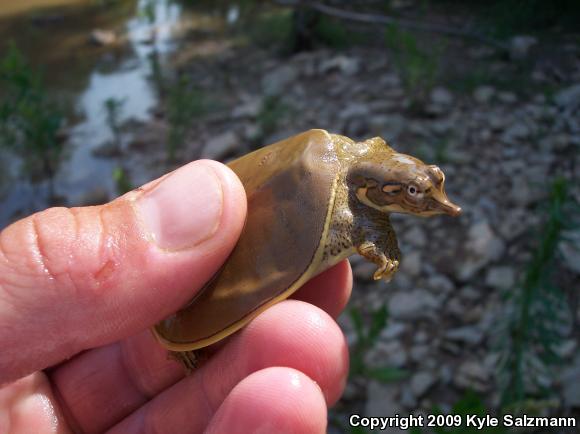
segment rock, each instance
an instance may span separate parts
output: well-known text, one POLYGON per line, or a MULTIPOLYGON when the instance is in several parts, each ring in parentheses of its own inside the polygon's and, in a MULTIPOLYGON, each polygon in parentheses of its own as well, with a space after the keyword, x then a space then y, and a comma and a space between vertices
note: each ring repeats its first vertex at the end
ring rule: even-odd
POLYGON ((247 142, 251 142, 254 141, 260 136, 261 130, 260 126, 255 123, 246 123, 242 128, 241 135, 247 142))
POLYGON ((554 352, 563 359, 571 358, 570 357, 575 354, 578 344, 575 339, 569 339, 564 341, 558 346, 554 348, 554 352))
POLYGON ((525 208, 534 203, 538 198, 536 193, 535 195, 527 178, 531 178, 528 173, 525 174, 528 176, 516 176, 512 178, 512 183, 509 194, 509 198, 520 208, 525 208))
POLYGON ((563 235, 563 240, 560 242, 558 247, 564 259, 564 266, 574 273, 580 274, 580 231, 569 231, 565 231, 563 235))
POLYGON ((417 408, 417 400, 412 391, 409 385, 403 383, 400 396, 399 401, 401 405, 410 410, 417 408))
POLYGON ((437 381, 435 375, 427 371, 418 372, 413 375, 410 381, 410 388, 412 392, 415 397, 420 398, 427 393, 427 392, 437 381))
POLYGON ((474 91, 473 96, 476 102, 482 104, 486 104, 491 101, 496 92, 494 87, 490 86, 478 86, 474 91))
POLYGON ((427 113, 434 115, 441 115, 446 113, 449 111, 454 100, 453 96, 450 91, 445 88, 441 87, 437 87, 432 90, 430 96, 430 102, 426 108, 427 113))
POLYGON ((115 43, 117 39, 115 32, 109 30, 95 29, 91 33, 89 38, 90 42, 96 45, 101 46, 106 46, 111 45, 115 43))
POLYGON ((389 312, 392 318, 402 320, 416 320, 418 319, 432 317, 434 312, 433 311, 439 308, 440 304, 439 300, 427 291, 422 289, 411 290, 411 291, 397 293, 389 300, 389 312))
POLYGON ((452 119, 439 119, 431 122, 431 129, 436 135, 444 136, 449 133, 453 131, 455 127, 455 125, 452 119))
POLYGON ((577 107, 580 103, 580 84, 576 84, 561 90, 554 95, 554 100, 558 106, 562 108, 573 107, 577 107))
POLYGON ((480 297, 481 299, 481 293, 473 287, 468 285, 462 287, 459 292, 459 296, 464 300, 469 301, 477 301, 480 297))
MULTIPOLYGON (((367 398, 364 411, 364 415, 369 416, 375 416, 387 414, 399 414, 403 413, 403 409, 396 398, 398 386, 391 384, 385 384, 374 381, 369 381, 367 389, 367 398)), ((378 432, 393 434, 400 434, 401 430, 397 427, 390 427, 383 430, 375 430, 378 432)))
POLYGON ((428 342, 430 337, 429 336, 424 330, 418 330, 420 331, 416 331, 413 337, 413 339, 414 343, 419 344, 424 344, 428 342))
POLYGON ((369 350, 365 356, 365 363, 369 366, 382 366, 403 367, 407 361, 407 352, 399 340, 391 340, 387 342, 379 341, 369 350))
POLYGON ((348 120, 343 127, 344 136, 345 135, 354 139, 361 138, 365 138, 369 136, 369 126, 366 117, 356 117, 348 120))
POLYGON ((418 276, 421 272, 422 264, 422 257, 420 251, 413 251, 406 254, 402 260, 401 259, 400 271, 404 273, 414 277, 418 276))
POLYGON ((486 276, 485 282, 489 287, 500 290, 505 290, 509 289, 513 287, 515 283, 515 271, 511 267, 507 266, 499 266, 488 269, 486 276))
POLYGON ((113 141, 108 141, 95 148, 91 151, 92 155, 99 158, 109 158, 120 157, 122 153, 119 145, 113 141))
POLYGON ((241 119, 246 118, 255 119, 260 112, 262 107, 262 100, 259 98, 254 98, 234 108, 231 115, 233 119, 241 119))
POLYGON ((434 292, 447 293, 451 292, 455 289, 455 285, 451 279, 446 276, 442 274, 434 274, 429 276, 425 284, 427 288, 434 292))
POLYGON ((388 116, 385 120, 381 130, 381 136, 388 141, 396 140, 403 131, 405 126, 409 121, 402 116, 397 114, 393 114, 388 116))
POLYGON ((536 38, 532 36, 526 35, 519 35, 513 37, 510 41, 509 47, 510 51, 510 58, 514 60, 521 60, 525 59, 528 55, 532 47, 538 42, 536 38))
POLYGON ((454 100, 453 96, 450 91, 445 88, 441 87, 436 87, 431 91, 430 98, 432 103, 437 105, 446 106, 450 106, 454 100))
POLYGON ((529 214, 530 213, 523 209, 512 209, 500 220, 498 233, 506 240, 510 241, 521 235, 528 229, 529 214))
POLYGON ((358 117, 367 118, 370 114, 370 110, 367 104, 360 103, 356 102, 351 102, 344 107, 338 114, 339 119, 346 120, 358 117))
POLYGON ((320 73, 325 74, 337 71, 347 76, 351 76, 355 75, 359 72, 360 68, 360 63, 358 59, 341 55, 328 59, 322 62, 319 69, 320 73))
POLYGON ((379 83, 384 86, 387 87, 397 87, 397 88, 401 85, 401 81, 400 77, 396 74, 392 73, 387 73, 389 74, 383 74, 379 79, 379 83))
POLYGON ((502 256, 505 249, 505 245, 503 241, 495 235, 488 223, 485 221, 480 221, 471 226, 468 232, 468 238, 465 247, 465 254, 459 259, 458 264, 457 276, 461 281, 466 281, 473 277, 477 272, 493 261, 498 259, 502 256))
POLYGON ((353 274, 355 278, 363 281, 367 281, 374 282, 373 275, 377 268, 376 264, 366 261, 365 262, 356 264, 353 268, 353 274))
POLYGON ((410 351, 410 355, 412 360, 417 363, 420 362, 425 359, 428 355, 430 351, 430 347, 428 345, 424 345, 420 344, 421 345, 416 345, 412 347, 410 351))
POLYGON ((459 367, 455 376, 454 381, 456 386, 462 389, 471 389, 478 392, 484 392, 490 388, 491 384, 490 373, 483 364, 477 361, 465 361, 459 367))
POLYGON ((445 338, 449 340, 462 343, 467 345, 474 346, 479 344, 483 339, 483 332, 476 327, 472 326, 464 326, 449 330, 445 332, 445 338))
POLYGON ((88 206, 101 205, 108 202, 110 199, 109 194, 105 188, 101 187, 97 187, 92 190, 85 192, 81 197, 78 202, 82 206, 88 206))
POLYGON ((562 393, 565 404, 567 407, 580 408, 580 355, 577 355, 574 362, 568 367, 563 369, 560 376, 560 382, 562 386, 562 393))
POLYGON ((487 115, 487 123, 493 131, 497 132, 503 130, 506 126, 509 120, 503 113, 495 112, 495 111, 487 115))
POLYGON ((424 247, 427 243, 427 238, 423 229, 418 226, 412 226, 410 230, 406 232, 403 236, 404 241, 410 245, 417 247, 424 247))
POLYGON ((407 327, 404 323, 392 321, 388 323, 387 327, 382 330, 380 334, 381 340, 388 340, 395 339, 403 335, 407 331, 407 327))
POLYGON ((516 102, 517 102, 518 98, 517 97, 513 92, 503 91, 504 92, 499 92, 497 96, 500 102, 507 104, 512 104, 516 102))
POLYGON ((238 150, 239 140, 237 136, 233 132, 229 131, 216 136, 207 142, 201 154, 202 158, 206 158, 216 160, 221 160, 233 154, 238 150))
POLYGON ((271 71, 262 78, 262 87, 265 94, 270 96, 279 95, 285 92, 290 84, 298 78, 298 71, 291 65, 283 65, 271 71))
POLYGON ((503 133, 502 138, 503 141, 509 144, 511 144, 519 140, 524 140, 529 138, 531 134, 531 130, 529 126, 525 123, 520 121, 513 124, 503 133))
POLYGON ((566 133, 559 133, 549 136, 544 139, 543 143, 540 143, 541 146, 545 147, 548 152, 557 151, 561 152, 566 150, 566 148, 572 144, 573 140, 571 135, 566 133))

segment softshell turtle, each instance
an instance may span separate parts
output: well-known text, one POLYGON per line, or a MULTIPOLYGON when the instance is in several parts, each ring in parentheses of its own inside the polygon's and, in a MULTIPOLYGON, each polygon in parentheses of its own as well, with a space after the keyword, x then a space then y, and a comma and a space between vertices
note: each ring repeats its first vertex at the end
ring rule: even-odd
MULTIPOLYGON (((436 166, 425 164, 416 158, 396 152, 382 139, 377 137, 358 143, 346 137, 318 129, 308 131, 250 153, 228 164, 244 185, 248 201, 247 220, 237 245, 221 269, 187 305, 154 327, 155 336, 172 352, 186 352, 199 349, 215 343, 237 331, 268 307, 287 298, 309 279, 356 252, 378 265, 374 278, 389 280, 398 269, 400 257, 396 236, 389 220, 389 213, 396 212, 425 216, 440 214, 458 215, 462 210, 447 199, 444 189, 445 174, 436 166)), ((187 364, 190 356, 184 353, 176 355, 187 364)))

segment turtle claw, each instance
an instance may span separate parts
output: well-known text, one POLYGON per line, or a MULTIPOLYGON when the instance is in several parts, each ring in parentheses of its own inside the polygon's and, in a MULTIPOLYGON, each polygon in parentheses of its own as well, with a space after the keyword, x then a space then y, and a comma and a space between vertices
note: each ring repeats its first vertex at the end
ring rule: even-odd
POLYGON ((398 270, 399 264, 399 260, 393 260, 387 259, 375 272, 373 276, 374 280, 378 280, 382 279, 386 282, 390 282, 395 274, 398 270))

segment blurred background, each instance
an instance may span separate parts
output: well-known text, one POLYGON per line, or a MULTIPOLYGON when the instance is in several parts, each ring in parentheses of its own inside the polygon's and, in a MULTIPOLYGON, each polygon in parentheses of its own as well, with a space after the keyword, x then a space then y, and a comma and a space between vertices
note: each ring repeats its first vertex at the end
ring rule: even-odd
MULTIPOLYGON (((573 0, 472 0, 383 0, 299 2, 287 1, 103 0, 21 0, 0 2, 0 228, 21 217, 52 205, 76 206, 103 203, 186 162, 203 157, 224 161, 310 128, 322 128, 358 139, 380 135, 396 149, 441 166, 446 174, 448 196, 466 211, 459 219, 398 217, 393 219, 403 254, 402 269, 390 284, 372 282, 373 265, 353 257, 355 288, 349 310, 339 319, 351 346, 351 375, 343 398, 329 415, 329 433, 366 433, 365 429, 348 427, 348 415, 388 416, 416 413, 486 414, 517 413, 536 415, 579 416, 580 411, 579 290, 580 276, 579 182, 580 168, 580 2, 573 0)), ((436 433, 468 433, 474 430, 447 428, 436 433)), ((507 432, 501 426, 477 432, 507 432)))

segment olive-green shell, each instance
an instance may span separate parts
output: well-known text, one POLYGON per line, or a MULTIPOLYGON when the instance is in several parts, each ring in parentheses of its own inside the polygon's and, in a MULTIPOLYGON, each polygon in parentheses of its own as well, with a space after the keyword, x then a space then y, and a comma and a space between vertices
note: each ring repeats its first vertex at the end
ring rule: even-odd
POLYGON ((321 246, 328 227, 327 223, 334 195, 334 187, 339 171, 339 164, 332 136, 323 130, 311 130, 258 150, 231 162, 229 166, 240 178, 245 188, 248 201, 248 213, 245 226, 235 248, 218 274, 184 308, 155 326, 155 334, 170 350, 183 351, 205 347, 224 338, 242 327, 267 307, 286 298, 317 272, 322 250, 321 246))

